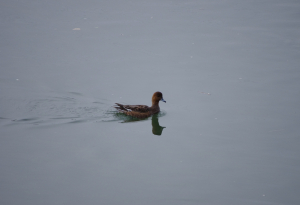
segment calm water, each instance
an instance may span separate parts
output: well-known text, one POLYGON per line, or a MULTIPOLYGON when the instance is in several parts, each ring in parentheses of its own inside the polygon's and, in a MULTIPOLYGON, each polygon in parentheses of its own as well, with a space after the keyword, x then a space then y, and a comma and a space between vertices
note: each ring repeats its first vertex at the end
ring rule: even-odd
POLYGON ((5 0, 0 3, 0 141, 0 204, 11 205, 102 204, 121 205, 207 205, 246 205, 261 204, 300 205, 300 126, 300 2, 291 0, 240 1, 236 0, 190 1, 92 1, 67 0, 61 2, 28 0, 24 1, 5 0), (115 102, 130 104, 151 104, 151 96, 156 91, 161 91, 167 103, 160 104, 162 112, 145 120, 137 121, 116 113, 112 107, 115 102))

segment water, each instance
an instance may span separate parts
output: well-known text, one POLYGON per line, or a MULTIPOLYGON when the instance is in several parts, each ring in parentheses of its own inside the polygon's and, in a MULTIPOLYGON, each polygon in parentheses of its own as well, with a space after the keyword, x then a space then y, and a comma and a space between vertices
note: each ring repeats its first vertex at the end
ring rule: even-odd
POLYGON ((2 1, 0 8, 1 25, 0 38, 0 105, 0 174, 0 204, 73 204, 159 204, 164 205, 195 204, 299 204, 300 173, 299 136, 300 108, 299 87, 300 21, 298 1, 251 1, 243 2, 234 0, 220 1, 71 1, 56 2, 28 0, 24 1, 2 1), (161 91, 167 103, 160 103, 161 113, 144 120, 136 120, 117 113, 112 106, 117 102, 129 104, 151 104, 151 96, 156 91, 161 91))

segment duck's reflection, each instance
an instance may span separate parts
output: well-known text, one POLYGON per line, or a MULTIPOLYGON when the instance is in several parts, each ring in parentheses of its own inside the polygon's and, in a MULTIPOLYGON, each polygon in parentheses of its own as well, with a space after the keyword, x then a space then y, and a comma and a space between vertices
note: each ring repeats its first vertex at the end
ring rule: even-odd
MULTIPOLYGON (((164 128, 166 128, 167 127, 163 127, 159 125, 158 116, 158 114, 154 114, 152 117, 152 133, 155 135, 161 135, 164 128)), ((143 121, 148 119, 150 118, 144 119, 140 119, 130 116, 125 115, 122 113, 116 113, 115 116, 118 117, 118 118, 123 120, 122 123, 128 123, 132 122, 143 121)))
POLYGON ((158 116, 158 114, 156 114, 152 116, 152 133, 155 135, 161 135, 164 128, 165 128, 167 127, 163 127, 159 125, 158 116))

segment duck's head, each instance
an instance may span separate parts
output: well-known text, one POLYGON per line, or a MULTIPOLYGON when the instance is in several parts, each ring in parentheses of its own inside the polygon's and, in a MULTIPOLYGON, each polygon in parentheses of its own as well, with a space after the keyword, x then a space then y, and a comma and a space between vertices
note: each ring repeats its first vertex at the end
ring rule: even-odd
POLYGON ((157 105, 159 101, 162 101, 166 103, 166 102, 163 98, 163 96, 161 92, 156 92, 153 94, 152 101, 153 105, 155 103, 156 104, 157 102, 157 105))

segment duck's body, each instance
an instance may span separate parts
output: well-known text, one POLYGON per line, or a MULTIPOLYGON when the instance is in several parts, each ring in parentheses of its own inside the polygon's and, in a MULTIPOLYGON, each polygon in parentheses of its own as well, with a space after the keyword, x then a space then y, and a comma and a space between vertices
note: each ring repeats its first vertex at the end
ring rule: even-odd
POLYGON ((167 102, 163 99, 162 93, 160 92, 155 92, 152 97, 152 106, 150 107, 146 105, 124 105, 117 103, 116 102, 117 106, 115 108, 120 112, 121 112, 127 115, 142 119, 145 118, 146 118, 152 115, 160 112, 159 101, 167 102))

